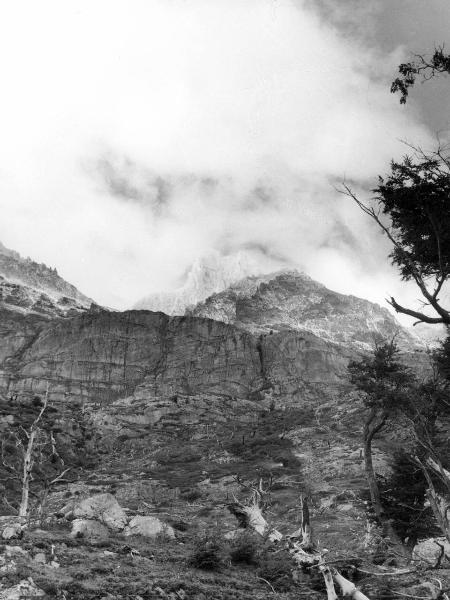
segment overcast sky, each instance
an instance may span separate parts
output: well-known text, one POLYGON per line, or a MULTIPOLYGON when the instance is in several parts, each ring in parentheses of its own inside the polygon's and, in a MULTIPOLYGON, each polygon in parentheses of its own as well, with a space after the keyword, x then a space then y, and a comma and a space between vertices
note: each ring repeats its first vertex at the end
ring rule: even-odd
POLYGON ((172 289, 193 260, 215 250, 226 254, 245 249, 259 254, 261 264, 277 262, 298 267, 334 289, 382 302, 387 295, 397 293, 399 301, 416 293, 406 289, 386 260, 388 247, 369 222, 333 186, 345 177, 361 191, 376 186, 376 175, 386 173, 391 158, 405 153, 400 139, 431 145, 436 132, 449 128, 448 81, 431 82, 416 88, 405 108, 388 92, 398 64, 412 52, 432 52, 435 43, 449 42, 450 4, 447 0, 159 0, 22 1, 0 3, 0 215, 0 239, 7 246, 58 269, 61 275, 99 303, 124 309, 149 292, 172 289))

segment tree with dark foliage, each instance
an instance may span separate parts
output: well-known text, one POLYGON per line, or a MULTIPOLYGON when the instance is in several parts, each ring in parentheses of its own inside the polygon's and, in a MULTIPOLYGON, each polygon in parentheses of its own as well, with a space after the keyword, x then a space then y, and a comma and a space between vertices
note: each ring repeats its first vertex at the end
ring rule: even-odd
POLYGON ((392 296, 389 302, 396 312, 413 317, 419 322, 450 325, 450 308, 443 303, 440 296, 443 286, 450 278, 450 157, 442 147, 427 156, 420 148, 414 148, 411 156, 405 156, 402 162, 391 162, 391 173, 385 178, 380 177, 378 187, 373 190, 375 196, 371 201, 365 202, 359 199, 348 185, 344 184, 342 192, 351 197, 366 214, 373 219, 392 244, 392 250, 389 255, 393 264, 397 266, 403 279, 414 281, 423 296, 423 311, 400 305, 392 296))
POLYGON ((365 469, 373 512, 377 521, 382 527, 386 536, 400 548, 407 537, 411 543, 423 532, 416 517, 423 519, 426 514, 429 522, 430 511, 425 510, 424 499, 428 499, 435 522, 428 530, 432 532, 437 526, 450 542, 450 523, 447 516, 450 509, 450 473, 447 469, 450 455, 446 425, 450 416, 450 393, 449 384, 440 371, 442 367, 444 375, 448 376, 450 343, 446 341, 434 357, 435 370, 432 376, 423 381, 417 381, 410 369, 398 361, 398 350, 393 342, 376 346, 372 355, 359 361, 350 363, 348 368, 351 382, 362 392, 362 400, 367 410, 363 430, 365 469), (394 474, 387 486, 381 486, 374 470, 372 459, 372 442, 388 423, 395 421, 409 432, 409 441, 401 457, 397 456, 394 466, 394 474), (405 492, 402 477, 408 472, 415 483, 414 489, 410 484, 405 492))
POLYGON ((363 438, 365 469, 373 511, 376 519, 393 542, 401 543, 386 516, 372 459, 372 443, 376 435, 380 433, 391 418, 402 411, 408 402, 410 384, 413 379, 410 370, 397 359, 399 351, 395 343, 391 342, 377 345, 372 355, 365 357, 359 361, 353 361, 349 364, 348 369, 351 381, 362 394, 362 398, 366 411, 366 415, 363 430, 363 438))

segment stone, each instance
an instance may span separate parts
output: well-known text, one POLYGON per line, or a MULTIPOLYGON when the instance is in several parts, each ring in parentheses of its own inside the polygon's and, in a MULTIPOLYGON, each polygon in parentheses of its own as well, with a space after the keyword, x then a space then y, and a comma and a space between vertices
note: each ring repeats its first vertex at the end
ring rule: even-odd
POLYGON ((3 589, 0 586, 0 600, 23 600, 27 598, 36 598, 45 596, 45 592, 36 586, 31 576, 29 579, 20 581, 18 584, 9 588, 3 589))
POLYGON ((35 562, 43 564, 46 564, 46 558, 45 553, 41 552, 35 555, 33 559, 35 562))
POLYGON ((155 538, 159 535, 164 535, 170 538, 175 538, 175 533, 173 528, 159 520, 158 518, 150 516, 138 516, 133 517, 124 531, 125 536, 139 535, 144 537, 155 538))
POLYGON ((421 541, 413 548, 412 557, 413 562, 422 566, 430 566, 434 568, 446 561, 450 561, 450 543, 444 538, 430 538, 421 541))
POLYGON ((109 536, 109 532, 106 526, 99 522, 95 520, 89 519, 76 519, 72 521, 72 526, 71 537, 82 537, 88 540, 106 540, 109 536))
POLYGON ((22 528, 20 524, 16 523, 5 527, 2 532, 2 538, 5 540, 15 539, 21 537, 22 533, 22 528))
POLYGON ((7 575, 5 574, 11 573, 15 573, 17 569, 17 562, 11 559, 8 560, 6 556, 4 556, 0 555, 0 576, 7 575))
POLYGON ((110 529, 114 531, 121 531, 126 526, 128 519, 124 509, 120 506, 113 494, 106 493, 104 494, 99 494, 86 498, 74 507, 73 512, 75 518, 93 519, 102 523, 110 529))

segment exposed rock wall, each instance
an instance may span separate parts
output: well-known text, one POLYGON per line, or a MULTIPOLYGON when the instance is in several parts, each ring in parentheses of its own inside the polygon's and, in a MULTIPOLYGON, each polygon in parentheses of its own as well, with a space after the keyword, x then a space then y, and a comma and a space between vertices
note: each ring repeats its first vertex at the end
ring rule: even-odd
POLYGON ((8 317, 16 326, 14 332, 12 324, 2 348, 2 392, 15 390, 32 394, 44 392, 48 384, 54 399, 109 401, 132 394, 138 386, 150 396, 169 396, 177 393, 192 394, 207 393, 245 398, 254 392, 270 386, 278 393, 288 393, 298 387, 300 381, 314 383, 335 383, 343 380, 349 355, 338 346, 321 340, 312 334, 287 331, 272 335, 254 335, 230 325, 206 319, 189 317, 169 317, 163 314, 144 311, 114 312, 102 311, 44 323, 23 317, 8 317))

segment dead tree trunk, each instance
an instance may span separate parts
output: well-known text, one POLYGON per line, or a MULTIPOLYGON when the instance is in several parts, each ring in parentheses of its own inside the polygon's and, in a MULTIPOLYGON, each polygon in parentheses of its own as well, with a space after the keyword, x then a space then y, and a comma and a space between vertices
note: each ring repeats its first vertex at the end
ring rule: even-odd
POLYGON ((450 543, 450 503, 444 496, 438 493, 435 487, 429 471, 427 467, 430 467, 438 476, 446 487, 450 490, 450 472, 444 468, 441 464, 430 457, 426 461, 426 466, 416 456, 416 461, 420 466, 428 484, 426 495, 437 523, 442 533, 450 543))
MULTIPOLYGON (((325 563, 323 555, 314 544, 308 504, 306 498, 301 497, 302 522, 300 530, 287 537, 289 551, 295 563, 300 567, 317 567, 322 574, 327 592, 327 600, 338 600, 334 585, 334 581, 340 586, 343 593, 355 600, 369 600, 353 583, 342 576, 336 569, 332 569, 325 563), (302 541, 293 541, 300 537, 302 541)), ((260 492, 262 488, 261 481, 259 490, 254 487, 251 501, 249 505, 241 504, 236 498, 234 503, 228 505, 228 509, 236 516, 241 527, 252 529, 261 535, 265 535, 270 529, 262 514, 262 496, 260 492)), ((282 534, 276 530, 272 530, 269 540, 278 542, 283 538, 282 534)))
POLYGON ((33 422, 28 432, 24 430, 27 439, 27 443, 23 458, 22 485, 22 490, 21 499, 18 516, 23 520, 27 518, 29 510, 29 491, 32 474, 33 465, 34 461, 33 454, 35 448, 36 438, 39 432, 39 424, 47 408, 48 402, 48 388, 47 390, 45 399, 39 414, 33 422))
MULTIPOLYGON (((266 492, 263 488, 261 479, 258 487, 252 486, 244 486, 250 488, 252 492, 250 500, 245 504, 241 503, 235 497, 233 503, 228 504, 228 510, 236 517, 241 528, 248 528, 253 530, 262 536, 268 535, 268 539, 273 542, 279 540, 283 537, 281 533, 275 529, 271 528, 263 516, 262 511, 264 503, 263 499, 266 492)), ((237 481, 242 485, 241 481, 237 481)))
POLYGON ((28 435, 28 441, 23 460, 22 489, 21 500, 18 514, 20 518, 26 518, 28 514, 29 496, 29 489, 32 469, 33 467, 33 452, 37 431, 37 429, 32 429, 28 435))

